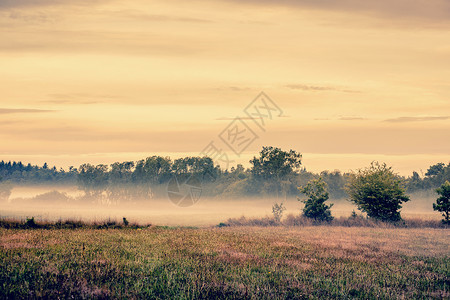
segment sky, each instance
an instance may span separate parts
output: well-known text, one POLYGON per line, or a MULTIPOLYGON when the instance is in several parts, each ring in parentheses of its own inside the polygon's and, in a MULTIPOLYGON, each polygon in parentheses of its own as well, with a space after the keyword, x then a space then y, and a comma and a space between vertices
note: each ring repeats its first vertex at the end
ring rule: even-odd
POLYGON ((20 160, 26 163, 54 165, 65 168, 87 162, 98 164, 141 159, 153 155, 177 157, 201 155, 211 142, 228 158, 229 166, 239 163, 249 166, 248 160, 266 145, 295 150, 303 154, 303 167, 310 171, 335 170, 349 171, 368 166, 372 160, 388 163, 400 174, 410 175, 413 170, 425 172, 431 164, 450 161, 450 0, 393 0, 368 1, 346 0, 262 0, 125 1, 105 0, 0 0, 0 160, 20 160), (236 117, 254 138, 237 151, 226 142, 236 117), (261 91, 276 110, 266 111, 264 127, 258 126, 258 117, 245 114, 258 103, 261 91))

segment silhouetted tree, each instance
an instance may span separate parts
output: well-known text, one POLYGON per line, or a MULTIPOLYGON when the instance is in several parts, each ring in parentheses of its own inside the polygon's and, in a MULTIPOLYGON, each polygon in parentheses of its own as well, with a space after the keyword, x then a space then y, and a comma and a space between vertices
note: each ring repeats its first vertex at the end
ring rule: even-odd
POLYGON ((439 175, 444 169, 445 165, 444 163, 437 163, 437 164, 430 166, 426 173, 425 172, 425 176, 429 176, 430 177, 439 175))
POLYGON ((100 164, 96 166, 89 164, 84 164, 79 167, 78 181, 80 188, 84 190, 87 196, 91 197, 93 196, 97 196, 104 190, 105 190, 108 184, 108 165, 100 164))
MULTIPOLYGON (((301 154, 293 150, 288 151, 284 151, 279 148, 268 146, 264 146, 260 152, 258 157, 254 157, 250 162, 252 165, 251 172, 255 180, 271 182, 272 186, 269 190, 275 190, 278 197, 282 185, 282 181, 286 180, 291 176, 297 173, 301 164, 301 154)), ((288 185, 284 183, 285 190, 288 189, 288 185)))
POLYGON ((281 179, 296 172, 299 168, 301 164, 301 154, 291 149, 289 152, 281 150, 280 148, 275 148, 271 146, 265 146, 260 152, 259 158, 255 157, 249 162, 253 165, 251 170, 252 174, 258 178, 269 179, 274 178, 281 179))
POLYGON ((208 157, 186 157, 184 158, 176 159, 172 166, 172 170, 174 174, 181 175, 193 175, 198 176, 198 178, 205 181, 208 180, 213 180, 217 177, 218 173, 219 167, 215 167, 212 159, 208 157))
POLYGON ((109 175, 110 183, 114 185, 121 185, 126 184, 131 182, 131 176, 133 171, 134 163, 135 162, 129 161, 127 162, 121 162, 123 163, 116 162, 112 164, 111 163, 111 168, 109 172, 109 175))

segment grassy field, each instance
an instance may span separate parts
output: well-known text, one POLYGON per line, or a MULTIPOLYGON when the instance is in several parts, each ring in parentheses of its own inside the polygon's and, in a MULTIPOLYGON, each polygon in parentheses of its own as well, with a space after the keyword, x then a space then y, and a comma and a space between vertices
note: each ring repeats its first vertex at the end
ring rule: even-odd
POLYGON ((159 298, 163 299, 224 298, 274 299, 297 298, 315 298, 412 299, 431 298, 442 299, 450 297, 450 231, 446 229, 377 228, 326 226, 278 227, 171 228, 154 226, 149 228, 135 229, 0 229, 0 298, 60 297, 93 298, 117 297, 122 298, 159 298))

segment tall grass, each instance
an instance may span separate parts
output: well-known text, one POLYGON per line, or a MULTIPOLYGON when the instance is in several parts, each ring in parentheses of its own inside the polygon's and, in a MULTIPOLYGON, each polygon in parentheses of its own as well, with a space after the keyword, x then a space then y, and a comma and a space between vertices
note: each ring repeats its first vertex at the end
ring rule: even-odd
MULTIPOLYGON (((426 220, 418 218, 407 218, 399 222, 394 223, 384 222, 372 219, 366 218, 360 215, 348 217, 338 217, 329 222, 323 221, 318 221, 299 215, 288 214, 282 221, 276 221, 274 217, 251 218, 247 218, 243 216, 239 218, 230 218, 225 222, 221 222, 217 227, 236 226, 258 226, 262 227, 277 226, 332 226, 355 227, 390 228, 449 228, 449 224, 444 224, 438 220, 426 220)), ((0 220, 0 228, 13 229, 79 229, 83 228, 90 229, 97 229, 146 228, 151 226, 151 224, 140 224, 137 222, 130 223, 125 217, 120 221, 113 219, 108 219, 100 222, 96 221, 89 222, 80 220, 59 220, 54 222, 29 218, 25 220, 20 220, 12 218, 4 218, 0 220)))
POLYGON ((47 221, 37 221, 32 217, 25 220, 19 220, 12 218, 8 218, 0 219, 0 228, 13 229, 83 229, 110 229, 133 228, 135 229, 140 228, 146 228, 151 226, 151 224, 138 224, 137 222, 131 223, 125 218, 120 222, 116 220, 110 219, 100 222, 92 221, 94 222, 87 222, 80 220, 59 220, 55 222, 47 221))
POLYGON ((272 217, 254 218, 247 218, 243 216, 239 218, 231 218, 220 224, 220 227, 227 226, 261 226, 265 227, 270 226, 317 226, 321 225, 328 226, 359 227, 386 228, 448 228, 450 227, 438 220, 425 220, 418 218, 407 218, 398 222, 393 223, 391 222, 384 222, 377 220, 364 217, 359 215, 355 216, 334 218, 332 221, 319 221, 299 215, 288 214, 282 221, 278 222, 272 217))

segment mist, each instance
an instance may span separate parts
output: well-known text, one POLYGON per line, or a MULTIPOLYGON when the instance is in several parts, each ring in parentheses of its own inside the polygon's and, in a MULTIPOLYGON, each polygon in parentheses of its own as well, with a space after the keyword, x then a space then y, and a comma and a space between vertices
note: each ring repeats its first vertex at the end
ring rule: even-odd
MULTIPOLYGON (((221 198, 200 196, 197 202, 185 208, 175 204, 168 196, 161 195, 156 198, 142 199, 130 202, 126 199, 120 199, 114 203, 108 202, 103 199, 92 199, 88 202, 79 200, 84 196, 84 191, 75 186, 67 185, 48 185, 42 186, 22 185, 13 187, 8 201, 3 203, 0 209, 2 218, 24 219, 33 217, 39 221, 78 220, 89 222, 102 222, 106 220, 120 221, 125 217, 130 222, 142 224, 177 226, 189 226, 204 227, 216 225, 231 218, 238 218, 244 216, 248 218, 272 217, 272 204, 283 202, 286 209, 284 216, 291 214, 299 216, 304 205, 297 198, 303 199, 301 195, 297 197, 235 197, 221 198)), ((411 193, 409 202, 404 203, 401 212, 403 218, 440 219, 440 214, 432 210, 432 204, 437 197, 433 190, 411 193)), ((334 204, 331 210, 333 217, 349 217, 353 210, 358 214, 363 215, 354 204, 343 198, 331 198, 326 202, 334 204)))

